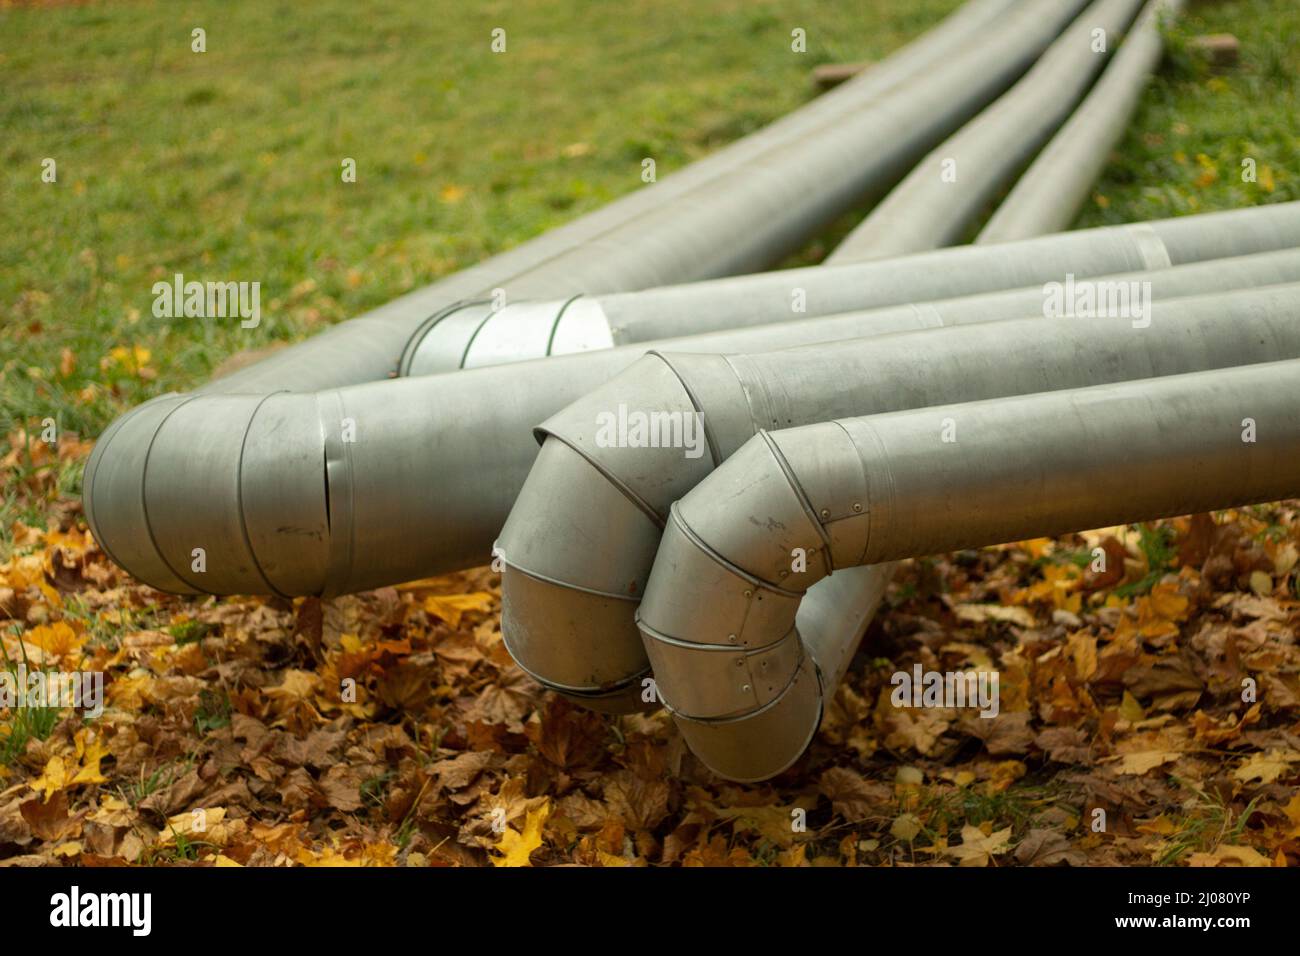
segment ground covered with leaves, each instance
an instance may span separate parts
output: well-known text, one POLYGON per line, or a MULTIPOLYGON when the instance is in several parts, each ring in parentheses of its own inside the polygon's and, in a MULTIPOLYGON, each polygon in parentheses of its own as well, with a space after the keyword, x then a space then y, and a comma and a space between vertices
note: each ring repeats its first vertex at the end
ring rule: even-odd
POLYGON ((588 713, 544 692, 512 663, 500 636, 498 578, 486 569, 335 599, 179 598, 143 586, 115 567, 92 541, 77 500, 59 494, 59 473, 83 460, 90 446, 67 437, 56 449, 15 432, 3 463, 51 517, 47 528, 14 526, 15 553, 0 568, 0 639, 9 671, 102 671, 105 709, 97 719, 74 709, 14 708, 0 718, 0 865, 664 865, 1300 865, 1300 579, 1300 507, 1295 502, 906 562, 808 754, 778 780, 749 787, 720 781, 695 761, 663 712, 615 718, 588 713), (969 709, 896 708, 890 677, 920 665, 926 670, 994 670, 1000 675, 1000 712, 990 720, 969 709))

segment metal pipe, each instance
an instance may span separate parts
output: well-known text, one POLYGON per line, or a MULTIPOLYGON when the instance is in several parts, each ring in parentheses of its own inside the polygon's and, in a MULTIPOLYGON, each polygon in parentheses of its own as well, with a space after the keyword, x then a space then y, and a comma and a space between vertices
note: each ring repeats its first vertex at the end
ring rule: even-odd
MULTIPOLYGON (((1300 360, 1282 361, 861 417, 757 435, 673 507, 638 618, 662 695, 693 751, 718 773, 737 779, 765 779, 796 760, 821 718, 821 699, 832 692, 837 660, 821 660, 818 648, 803 646, 795 620, 801 599, 809 585, 834 571, 913 556, 1287 498, 1300 494, 1300 360), (950 426, 957 440, 942 440, 950 426)), ((1125 371, 1169 370, 1169 358, 1150 354, 1125 371)), ((1294 318, 1258 331, 1293 336, 1294 318)), ((1093 367, 1099 378, 1111 378, 1118 370, 1093 367)))
MULTIPOLYGON (((555 295, 626 288, 676 275, 663 262, 644 268, 662 250, 680 245, 681 223, 650 218, 662 208, 679 210, 683 216, 724 184, 732 192, 759 189, 768 176, 795 162, 822 148, 805 113, 669 178, 541 237, 206 386, 189 396, 164 395, 110 424, 88 462, 84 484, 87 518, 106 551, 131 571, 159 587, 183 592, 208 589, 295 593, 347 586, 354 539, 349 418, 339 419, 345 396, 326 389, 382 379, 392 373, 404 344, 429 316, 464 298, 507 286, 511 295, 555 295), (264 489, 276 506, 263 511, 256 488, 264 489), (253 417, 275 425, 269 434, 254 426, 253 417), (211 545, 219 574, 206 570, 211 545), (579 253, 584 267, 571 272, 573 253, 579 253), (212 448, 231 457, 214 461, 212 448), (278 521, 282 499, 287 522, 278 521)), ((1009 67, 986 71, 968 54, 956 70, 952 54, 1008 7, 1004 0, 978 0, 925 40, 888 60, 848 92, 812 108, 818 123, 842 132, 840 121, 890 88, 945 63, 947 83, 973 79, 965 71, 1003 75, 1009 67)), ((767 225, 764 213, 730 223, 750 252, 765 245, 772 256, 801 213, 791 204, 767 225)), ((689 276, 727 271, 736 254, 730 243, 719 242, 717 252, 700 252, 689 265, 689 276)), ((363 433, 385 436, 392 430, 368 418, 363 433)), ((957 123, 959 109, 938 112, 957 123)), ((1027 31, 1030 50, 1038 35, 1027 31)))
POLYGON ((996 0, 977 0, 921 39, 890 57, 842 93, 820 99, 761 132, 581 218, 436 283, 402 297, 205 387, 205 391, 236 392, 309 391, 383 379, 393 373, 410 336, 454 303, 495 295, 508 301, 634 289, 756 270, 777 261, 864 195, 887 187, 915 160, 1018 77, 1057 31, 1061 12, 1077 0, 1044 0, 1032 5, 996 0), (997 23, 989 49, 976 42, 997 23))
MULTIPOLYGON (((114 561, 155 588, 182 593, 338 594, 483 563, 538 450, 528 436, 532 426, 619 372, 645 353, 642 345, 505 367, 360 385, 315 393, 164 395, 121 417, 103 433, 86 466, 83 489, 87 517, 97 540, 114 561)), ((1232 213, 1172 220, 1139 234, 1124 226, 1043 239, 1041 259, 1034 243, 968 248, 924 257, 925 268, 910 267, 907 259, 861 267, 893 301, 921 298, 930 285, 950 287, 954 275, 980 290, 1013 273, 1023 283, 1060 278, 1062 262, 1078 262, 1077 276, 1119 262, 1121 270, 1140 263, 1141 236, 1169 262, 1208 252, 1226 254, 1270 243, 1294 245, 1300 203, 1251 218, 1232 213), (891 273, 891 266, 913 283, 911 293, 891 273)), ((819 319, 659 345, 688 350, 744 351, 817 341, 819 319)), ((871 316, 828 321, 822 341, 881 329, 871 316)), ((908 309, 892 318, 895 329, 925 324, 925 313, 908 309)))
POLYGON ((1137 107, 1140 98, 1163 53, 1162 26, 1181 12, 1184 0, 1151 0, 1085 100, 1020 178, 976 238, 977 243, 1003 242, 1067 229, 1089 195, 1137 107))
MULTIPOLYGON (((636 699, 651 668, 634 622, 671 504, 685 495, 761 429, 779 429, 842 417, 1300 356, 1300 284, 1141 303, 1144 295, 1186 291, 1186 280, 1219 288, 1235 274, 1229 262, 1059 289, 1062 305, 1085 292, 1117 293, 1138 306, 1126 318, 1043 321, 1056 297, 1041 289, 929 305, 921 311, 941 328, 744 355, 652 354, 537 427, 543 445, 501 533, 503 638, 515 661, 540 683, 587 703, 610 706, 636 699)), ((877 571, 860 576, 866 592, 878 596, 877 571)), ((846 642, 826 635, 829 646, 846 642)), ((829 620, 838 612, 819 610, 829 620)))
POLYGON ((859 261, 955 243, 962 240, 997 197, 1002 188, 1022 169, 1069 116, 1104 64, 1106 55, 1095 48, 1095 30, 1103 30, 1107 43, 1131 24, 1143 0, 1095 0, 1016 85, 983 113, 929 153, 837 248, 838 261, 859 261))
POLYGON ((451 366, 469 368, 659 340, 699 333, 784 322, 796 319, 1040 283, 1072 273, 1081 276, 1163 268, 1172 264, 1300 246, 1300 203, 1291 203, 1066 233, 980 249, 962 247, 914 254, 886 261, 841 265, 836 252, 827 265, 678 285, 630 293, 517 303, 493 313, 482 303, 470 303, 446 313, 412 340, 399 365, 403 375, 431 374, 451 366))

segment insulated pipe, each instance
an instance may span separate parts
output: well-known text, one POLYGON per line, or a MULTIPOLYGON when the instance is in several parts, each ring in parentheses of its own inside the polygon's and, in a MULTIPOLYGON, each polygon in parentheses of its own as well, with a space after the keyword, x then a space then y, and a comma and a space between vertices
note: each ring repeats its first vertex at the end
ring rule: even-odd
POLYGON ((470 303, 443 313, 438 321, 413 338, 400 363, 403 375, 431 374, 449 367, 469 368, 671 338, 698 333, 789 321, 793 317, 823 315, 1035 284, 1065 277, 1159 269, 1174 264, 1300 246, 1300 201, 1238 210, 1066 233, 983 248, 960 247, 919 253, 890 260, 844 265, 832 254, 832 264, 617 294, 511 304, 494 313, 486 303, 470 303))
MULTIPOLYGON (((83 489, 87 517, 96 539, 115 562, 154 588, 181 593, 339 594, 484 563, 537 452, 530 428, 634 363, 646 347, 629 346, 529 363, 378 383, 316 393, 164 395, 114 421, 97 443, 86 466, 83 489)), ((924 326, 933 322, 930 311, 907 306, 878 315, 841 316, 658 343, 663 348, 694 351, 751 351, 924 326)), ((1227 264, 1229 285, 1295 279, 1294 258, 1249 257, 1227 264)), ((1081 262, 1132 261, 1123 230, 1099 230, 1090 235, 1114 257, 1078 255, 1081 262)), ((1213 215, 1204 219, 1229 253, 1250 238, 1213 215)), ((1209 251, 1186 236, 1169 246, 1170 256, 1209 251)), ((996 262, 1001 246, 961 250, 996 262)), ((917 294, 942 270, 916 272, 917 294)), ((1049 257, 1039 281, 1052 279, 1060 263, 1049 257)), ((1000 275, 994 268, 971 277, 982 285, 1000 275)), ((1033 261, 1033 247, 1020 250, 1021 260, 1033 261)))
POLYGON ((1163 53, 1162 24, 1180 14, 1184 0, 1151 0, 1083 103, 1028 168, 976 238, 977 243, 1003 242, 1068 229, 1105 167, 1112 149, 1120 140, 1163 53))
POLYGON ((837 261, 859 261, 960 242, 1002 189, 1068 118, 1105 62, 1105 53, 1096 51, 1094 31, 1102 29, 1108 44, 1131 24, 1143 0, 1095 0, 1008 93, 926 156, 837 248, 837 261), (943 216, 930 215, 931 210, 943 210, 943 216))
POLYGON ((870 192, 886 188, 920 156, 1014 81, 1059 30, 1062 17, 1078 0, 1048 0, 1014 5, 1002 0, 977 0, 917 43, 904 48, 837 95, 817 101, 781 122, 677 173, 505 253, 403 297, 205 387, 210 392, 308 391, 383 379, 393 373, 408 338, 431 318, 458 301, 503 293, 508 301, 626 290, 743 272, 765 267, 796 248, 827 221, 870 192), (993 40, 976 42, 997 24, 993 40))
MULTIPOLYGON (((721 775, 744 780, 770 777, 795 760, 821 719, 821 698, 834 692, 830 674, 840 664, 801 642, 795 618, 804 591, 827 574, 866 564, 1300 496, 1300 361, 1290 360, 854 418, 757 435, 672 508, 638 618, 662 696, 695 753, 721 775)), ((1170 369, 1169 360, 1151 354, 1125 371, 1170 369)), ((1102 379, 1119 370, 1094 368, 1102 379)))
MULTIPOLYGON (((1084 282, 1072 292, 1103 292, 1136 304, 1124 318, 1042 321, 1054 299, 1076 299, 1064 286, 1046 298, 1042 289, 1002 296, 1016 321, 990 321, 989 302, 961 300, 924 307, 935 325, 954 326, 747 355, 652 354, 539 426, 544 444, 501 533, 503 638, 514 659, 539 682, 578 699, 598 702, 623 699, 651 669, 633 619, 671 506, 757 433, 841 417, 1266 361, 1300 356, 1300 284, 1141 303, 1159 287, 1178 290, 1180 277, 1159 273, 1130 281, 1084 282)), ((1201 277, 1226 279, 1233 270, 1221 263, 1201 277)))

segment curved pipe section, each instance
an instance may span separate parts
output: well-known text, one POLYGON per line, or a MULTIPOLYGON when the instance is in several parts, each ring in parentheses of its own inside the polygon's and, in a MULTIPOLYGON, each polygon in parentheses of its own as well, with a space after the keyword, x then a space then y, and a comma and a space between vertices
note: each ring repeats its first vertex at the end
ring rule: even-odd
MULTIPOLYGON (((655 662, 642 654, 633 612, 643 595, 669 509, 761 429, 780 429, 842 417, 1246 364, 1300 356, 1300 283, 1285 286, 1156 302, 1144 318, 1019 319, 992 322, 985 303, 933 303, 928 310, 946 329, 901 333, 751 355, 651 355, 538 427, 543 446, 501 534, 503 639, 517 662, 543 684, 580 699, 616 696, 640 685, 655 662)), ((1208 283, 1231 281, 1233 266, 1221 264, 1201 277, 1208 283)), ((1041 315, 1042 291, 1033 289, 1041 315)), ((1006 301, 1025 301, 1015 292, 1006 301)))
POLYGON ((1134 21, 1143 0, 1094 0, 1014 87, 985 111, 929 153, 836 249, 836 261, 858 261, 951 244, 961 240, 1002 190, 1067 119, 1105 63, 1105 53, 1096 51, 1094 30, 1104 30, 1108 45, 1134 21))
POLYGON ((663 699, 697 756, 722 776, 749 781, 773 775, 796 760, 821 718, 818 699, 834 692, 831 678, 814 681, 816 659, 795 624, 801 598, 813 583, 844 570, 909 557, 1281 499, 1300 495, 1300 361, 1293 360, 843 420, 758 435, 673 507, 637 618, 663 699), (960 440, 941 443, 939 421, 956 421, 960 440), (1242 441, 1242 419, 1257 422, 1257 442, 1242 441), (791 724, 768 738, 777 711, 791 724))
POLYGON ((1076 111, 1023 174, 978 235, 976 243, 1003 242, 1067 229, 1087 199, 1107 162, 1112 149, 1118 144, 1163 53, 1162 26, 1180 14, 1184 0, 1150 0, 1098 81, 1076 111))

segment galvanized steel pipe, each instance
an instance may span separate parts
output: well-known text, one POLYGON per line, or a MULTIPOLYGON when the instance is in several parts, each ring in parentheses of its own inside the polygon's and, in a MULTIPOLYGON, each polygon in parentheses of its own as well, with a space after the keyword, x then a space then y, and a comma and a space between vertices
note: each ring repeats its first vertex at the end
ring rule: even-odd
POLYGON ((453 367, 470 368, 763 324, 1040 283, 1072 273, 1079 276, 1164 268, 1173 264, 1300 246, 1300 202, 1038 237, 983 250, 957 248, 851 265, 841 263, 838 250, 825 265, 616 294, 516 303, 494 312, 484 303, 470 303, 449 310, 411 339, 399 366, 403 375, 431 374, 453 367))
MULTIPOLYGON (((686 215, 719 189, 761 198, 773 175, 822 151, 820 132, 875 106, 875 101, 901 83, 923 78, 939 65, 951 66, 955 56, 1014 6, 1010 0, 972 0, 934 29, 851 82, 701 160, 538 237, 390 302, 207 386, 218 392, 302 392, 380 380, 392 374, 408 340, 430 317, 461 300, 484 297, 501 288, 510 300, 627 290, 757 269, 782 256, 797 230, 817 228, 795 204, 784 209, 767 208, 759 199, 743 219, 724 224, 736 232, 710 233, 718 241, 715 248, 701 248, 672 218, 686 215), (686 262, 677 252, 689 247, 693 258, 686 262)), ((861 156, 850 156, 832 180, 838 183, 861 176, 861 156)), ((966 69, 992 73, 967 55, 966 69)), ((825 195, 815 182, 808 195, 825 195)), ((949 131, 962 119, 954 113, 949 131)))
MULTIPOLYGON (((930 305, 924 309, 940 329, 889 335, 748 355, 652 354, 539 426, 543 446, 501 534, 503 637, 514 659, 539 682, 578 699, 599 703, 634 698, 651 669, 632 617, 646 585, 669 508, 758 432, 856 415, 1300 357, 1300 284, 1140 303, 1128 318, 1042 320, 1049 298, 1042 289, 930 305), (1000 315, 1017 321, 989 321, 999 297, 1009 310, 1000 315)), ((1136 287, 1133 304, 1160 289, 1178 291, 1182 276, 1156 273, 1121 281, 1103 280, 1096 285, 1109 291, 1136 287)), ((1227 282, 1234 268, 1222 262, 1201 268, 1203 280, 1227 282)))
MULTIPOLYGON (((645 346, 632 346, 501 368, 373 383, 316 393, 165 395, 121 417, 101 436, 87 464, 83 486, 87 517, 96 538, 115 562, 155 588, 183 593, 333 594, 361 590, 484 562, 538 449, 528 435, 532 426, 616 374, 644 354, 645 346)), ((1126 226, 1042 239, 1042 270, 1035 276, 1031 264, 1039 261, 1034 242, 959 249, 924 257, 924 268, 910 267, 908 260, 864 265, 862 277, 874 276, 889 301, 921 299, 933 284, 950 289, 954 275, 982 290, 1011 274, 1023 283, 1058 279, 1073 261, 1078 276, 1117 262, 1121 271, 1151 259, 1170 260, 1297 243, 1300 203, 1266 210, 1171 220, 1138 233, 1126 226), (895 280, 910 275, 911 293, 895 280)), ((818 319, 664 345, 690 350, 743 351, 816 341, 818 319)), ((861 322, 831 320, 822 341, 881 329, 867 316, 861 322)), ((925 313, 906 309, 892 321, 924 324, 925 313)))
MULTIPOLYGON (((813 582, 852 566, 1300 496, 1300 361, 1289 360, 848 419, 757 435, 673 507, 638 616, 662 696, 695 753, 722 776, 752 780, 773 775, 796 759, 820 721, 822 696, 832 690, 835 661, 823 661, 801 641, 795 619, 802 595, 813 582), (957 440, 942 440, 951 423, 957 440)), ((1257 332, 1292 336, 1293 330, 1270 324, 1257 332)), ((1158 355, 1145 355, 1140 364, 1171 366, 1158 355)), ((1102 378, 1114 371, 1095 367, 1102 378)))

